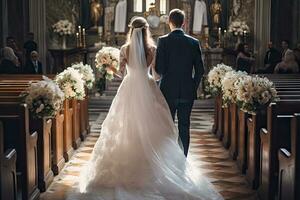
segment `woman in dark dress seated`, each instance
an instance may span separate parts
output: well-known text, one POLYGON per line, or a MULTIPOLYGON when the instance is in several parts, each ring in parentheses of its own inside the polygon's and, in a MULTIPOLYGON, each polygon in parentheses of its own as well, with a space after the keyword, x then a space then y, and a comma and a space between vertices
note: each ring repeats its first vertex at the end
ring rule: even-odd
POLYGON ((246 71, 248 73, 252 73, 253 71, 253 65, 255 61, 255 59, 250 56, 249 49, 248 45, 243 43, 240 43, 237 48, 236 68, 237 70, 242 71, 246 71))
POLYGON ((19 73, 19 62, 17 57, 14 53, 13 49, 9 47, 4 47, 1 52, 1 57, 0 70, 0 74, 14 74, 19 73))

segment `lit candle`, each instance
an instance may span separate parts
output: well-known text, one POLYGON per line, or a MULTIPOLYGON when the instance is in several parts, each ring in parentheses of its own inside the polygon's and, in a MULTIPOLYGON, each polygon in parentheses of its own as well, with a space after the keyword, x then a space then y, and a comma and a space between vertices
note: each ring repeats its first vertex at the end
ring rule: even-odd
POLYGON ((79 40, 79 34, 80 33, 76 32, 76 44, 78 48, 80 44, 78 43, 80 43, 79 40))
POLYGON ((246 43, 247 32, 246 29, 243 33, 244 39, 244 43, 246 43))
POLYGON ((85 28, 82 29, 83 35, 85 35, 85 28))
POLYGON ((218 33, 221 34, 221 27, 218 28, 218 33))
POLYGON ((100 26, 98 28, 98 34, 102 34, 103 30, 103 28, 104 27, 100 26))
POLYGON ((209 27, 205 27, 204 29, 204 33, 205 35, 209 35, 209 27))

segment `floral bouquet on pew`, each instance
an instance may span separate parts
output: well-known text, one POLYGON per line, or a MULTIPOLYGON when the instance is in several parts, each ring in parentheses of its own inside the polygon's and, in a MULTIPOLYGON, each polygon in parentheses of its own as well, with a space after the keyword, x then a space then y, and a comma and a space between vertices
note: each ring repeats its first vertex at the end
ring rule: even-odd
POLYGON ((84 86, 85 82, 83 78, 83 75, 77 70, 71 67, 69 67, 62 72, 56 76, 55 80, 56 82, 64 93, 66 99, 72 99, 83 100, 85 96, 85 91, 84 86))
POLYGON ((237 85, 239 85, 242 80, 246 77, 248 77, 248 75, 246 72, 238 71, 231 71, 227 72, 222 80, 221 84, 222 84, 222 94, 223 105, 224 107, 228 107, 229 104, 238 102, 237 101, 237 85))
POLYGON ((222 81, 225 76, 226 73, 234 70, 231 67, 224 64, 218 64, 217 66, 213 67, 213 69, 208 73, 207 80, 208 83, 205 89, 207 92, 214 96, 217 96, 222 94, 222 81))
POLYGON ((266 78, 262 78, 258 76, 250 77, 252 76, 245 76, 237 85, 237 103, 240 108, 244 111, 249 113, 252 114, 258 110, 269 105, 272 102, 278 100, 278 97, 277 92, 274 85, 270 80, 266 78))
POLYGON ((64 98, 64 94, 55 82, 51 80, 44 76, 44 80, 35 83, 31 83, 31 84, 26 91, 22 94, 24 97, 24 102, 27 104, 29 109, 35 118, 52 117, 54 117, 61 109, 63 104, 64 98))
POLYGON ((106 80, 111 80, 114 78, 114 74, 118 74, 117 73, 119 69, 119 58, 120 50, 116 48, 112 47, 103 47, 96 55, 95 64, 96 62, 96 67, 99 71, 103 78, 108 79, 106 80))
POLYGON ((81 62, 79 63, 73 64, 71 67, 79 71, 82 75, 86 85, 88 89, 92 89, 93 85, 95 81, 95 77, 94 72, 90 65, 85 65, 81 62))

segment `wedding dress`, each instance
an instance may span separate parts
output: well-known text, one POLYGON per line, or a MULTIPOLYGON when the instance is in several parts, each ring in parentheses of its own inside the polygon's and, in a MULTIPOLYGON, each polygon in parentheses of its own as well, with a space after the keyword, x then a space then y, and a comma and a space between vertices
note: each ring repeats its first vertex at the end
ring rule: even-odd
POLYGON ((79 191, 73 191, 68 195, 68 199, 73 200, 81 199, 96 200, 218 200, 222 198, 208 181, 188 163, 185 156, 178 144, 178 133, 173 121, 167 104, 154 79, 150 76, 145 54, 141 29, 134 29, 130 45, 130 49, 128 52, 126 47, 122 47, 120 56, 121 64, 127 62, 127 74, 124 78, 113 101, 108 114, 102 125, 101 133, 92 153, 91 158, 86 167, 81 173, 79 180, 79 191))

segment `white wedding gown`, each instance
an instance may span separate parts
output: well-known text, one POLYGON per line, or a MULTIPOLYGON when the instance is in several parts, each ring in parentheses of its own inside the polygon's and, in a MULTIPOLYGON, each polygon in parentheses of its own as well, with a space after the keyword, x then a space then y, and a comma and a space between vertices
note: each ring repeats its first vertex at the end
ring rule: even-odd
MULTIPOLYGON (((149 68, 147 67, 144 50, 141 29, 135 29, 133 32, 130 46, 129 57, 120 59, 128 60, 127 67, 127 73, 114 99, 108 114, 103 124, 100 137, 95 145, 91 158, 86 167, 81 173, 79 180, 79 188, 69 192, 67 199, 72 200, 82 199, 87 200, 194 200, 216 200, 223 199, 213 188, 203 175, 199 173, 189 165, 183 152, 178 145, 178 135, 167 104, 155 81, 149 74, 149 68)), ((124 48, 121 50, 121 54, 125 55, 124 48)))

